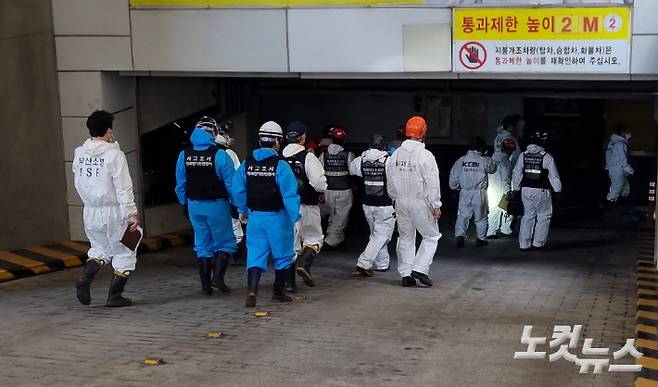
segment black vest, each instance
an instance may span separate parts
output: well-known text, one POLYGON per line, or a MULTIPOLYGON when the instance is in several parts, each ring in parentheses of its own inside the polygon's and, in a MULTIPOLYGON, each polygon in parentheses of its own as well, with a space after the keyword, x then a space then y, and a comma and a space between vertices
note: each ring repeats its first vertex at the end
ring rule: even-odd
POLYGON ((535 153, 531 153, 525 152, 524 155, 523 176, 521 184, 522 187, 545 189, 552 189, 548 175, 548 170, 543 167, 543 162, 546 151, 535 153))
POLYGON ((367 160, 362 157, 361 164, 361 170, 363 177, 363 195, 362 199, 364 205, 373 206, 392 206, 392 201, 387 192, 386 185, 386 174, 385 163, 378 160, 373 161, 367 160))
POLYGON ((350 189, 348 158, 348 153, 344 150, 336 154, 329 154, 329 152, 324 152, 324 166, 327 183, 329 190, 342 191, 350 189))
POLYGON ((215 167, 215 161, 216 155, 220 148, 212 146, 207 149, 199 151, 195 150, 191 147, 185 149, 184 154, 185 168, 187 177, 186 184, 186 193, 189 199, 196 200, 208 200, 227 199, 229 196, 224 181, 220 179, 217 175, 215 167))
POLYGON ((311 185, 305 171, 305 161, 309 151, 301 151, 294 155, 285 159, 289 164, 296 177, 298 185, 298 192, 300 196, 302 205, 319 205, 319 194, 311 185))
POLYGON ((249 209, 257 211, 268 212, 275 212, 284 208, 283 199, 279 188, 276 182, 276 173, 280 159, 278 155, 277 155, 258 161, 252 156, 247 159, 245 164, 247 188, 247 205, 249 209))

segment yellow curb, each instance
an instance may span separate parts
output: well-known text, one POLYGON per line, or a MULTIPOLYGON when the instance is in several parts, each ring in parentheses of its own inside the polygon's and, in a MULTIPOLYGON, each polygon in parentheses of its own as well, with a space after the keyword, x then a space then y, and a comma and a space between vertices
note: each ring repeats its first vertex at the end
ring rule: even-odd
POLYGON ((4 260, 13 264, 28 268, 29 269, 36 274, 39 274, 43 273, 51 271, 48 266, 42 262, 34 260, 24 257, 8 252, 0 252, 0 259, 4 260))
POLYGON ((82 264, 81 260, 77 257, 73 255, 49 249, 44 247, 38 246, 27 247, 26 250, 30 251, 53 258, 57 259, 63 262, 66 267, 71 267, 83 265, 82 264))

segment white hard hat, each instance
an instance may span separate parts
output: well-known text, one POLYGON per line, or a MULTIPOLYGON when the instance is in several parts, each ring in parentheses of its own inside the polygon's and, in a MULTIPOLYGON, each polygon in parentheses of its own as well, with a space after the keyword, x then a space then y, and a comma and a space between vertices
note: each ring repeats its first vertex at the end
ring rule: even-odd
POLYGON ((268 137, 283 138, 283 131, 280 125, 273 121, 268 121, 263 124, 260 128, 258 133, 260 137, 268 137))

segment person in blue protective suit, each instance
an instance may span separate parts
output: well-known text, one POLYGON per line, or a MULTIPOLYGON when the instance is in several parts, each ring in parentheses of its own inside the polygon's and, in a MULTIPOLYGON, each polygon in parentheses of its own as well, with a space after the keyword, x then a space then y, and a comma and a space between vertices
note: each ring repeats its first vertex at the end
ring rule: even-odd
POLYGON ((276 122, 268 121, 259 128, 259 142, 261 147, 255 150, 241 165, 233 177, 232 192, 233 200, 239 211, 241 220, 247 222, 247 268, 248 290, 245 307, 255 307, 261 272, 268 270, 268 259, 271 254, 275 271, 272 300, 278 302, 291 302, 291 298, 285 294, 284 288, 295 257, 295 235, 301 235, 301 201, 298 192, 298 182, 289 164, 278 155, 283 135, 282 128, 276 122))
POLYGON ((216 121, 209 117, 203 117, 196 126, 191 136, 192 145, 180 153, 176 168, 176 193, 181 204, 185 206, 194 230, 194 248, 198 261, 200 279, 203 292, 209 295, 213 293, 213 286, 225 293, 230 292, 230 288, 225 284, 224 277, 231 255, 237 251, 236 239, 233 231, 231 215, 230 198, 232 179, 235 172, 233 161, 226 151, 214 143, 218 128, 216 121))

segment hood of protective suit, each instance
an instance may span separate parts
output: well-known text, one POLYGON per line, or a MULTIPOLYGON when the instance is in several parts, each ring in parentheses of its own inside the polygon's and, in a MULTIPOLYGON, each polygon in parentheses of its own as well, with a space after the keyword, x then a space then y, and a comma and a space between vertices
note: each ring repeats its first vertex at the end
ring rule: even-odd
POLYGON ((618 143, 620 142, 626 144, 628 143, 628 140, 624 137, 617 134, 613 134, 610 139, 612 140, 610 141, 614 143, 618 143))
POLYGON ((191 136, 190 140, 195 150, 203 150, 215 144, 213 137, 210 133, 202 129, 196 128, 193 132, 191 136))
POLYGON ((100 140, 87 139, 85 143, 82 146, 84 152, 91 156, 98 156, 108 151, 113 149, 120 150, 119 142, 110 143, 100 140))
POLYGON ((289 144, 283 149, 282 154, 285 157, 290 157, 306 149, 303 145, 297 144, 289 144))
POLYGON ((405 140, 401 145, 400 147, 408 152, 412 153, 421 150, 425 149, 425 144, 421 142, 413 140, 405 140))
POLYGON ((536 153, 541 152, 545 150, 544 148, 538 145, 534 144, 530 144, 527 148, 527 152, 532 153, 536 153))
POLYGON ((495 161, 499 162, 506 159, 509 160, 510 156, 509 155, 505 153, 500 151, 496 151, 492 156, 492 159, 495 161))
POLYGON ((252 153, 253 157, 258 161, 260 161, 268 158, 277 155, 277 153, 274 149, 268 148, 261 148, 254 150, 252 153))
POLYGON ((367 149, 362 155, 365 160, 374 161, 381 159, 387 156, 388 156, 388 152, 376 149, 367 149))
POLYGON ((327 151, 330 154, 337 154, 345 150, 343 146, 342 145, 334 144, 333 143, 328 146, 327 151))

